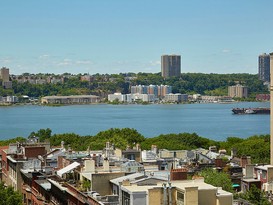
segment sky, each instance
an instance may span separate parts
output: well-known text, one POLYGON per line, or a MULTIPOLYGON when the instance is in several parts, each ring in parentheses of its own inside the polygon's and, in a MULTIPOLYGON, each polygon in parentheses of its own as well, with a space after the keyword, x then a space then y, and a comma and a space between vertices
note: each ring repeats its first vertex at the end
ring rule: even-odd
POLYGON ((189 73, 258 73, 258 54, 273 52, 273 21, 272 14, 273 0, 186 0, 76 0, 24 0, 0 0, 0 67, 8 67, 11 74, 32 73, 53 73, 60 74, 66 72, 75 74, 82 73, 97 74, 111 73, 146 72, 157 73, 161 71, 160 59, 162 54, 174 54, 181 55, 181 73, 189 73))

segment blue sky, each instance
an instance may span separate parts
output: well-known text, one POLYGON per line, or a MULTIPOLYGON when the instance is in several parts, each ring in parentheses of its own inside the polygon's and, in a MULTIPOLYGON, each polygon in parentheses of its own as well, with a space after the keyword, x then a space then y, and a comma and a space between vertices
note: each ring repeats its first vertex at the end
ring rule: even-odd
POLYGON ((88 73, 92 74, 100 73, 150 72, 155 73, 160 72, 160 55, 165 54, 180 54, 182 58, 182 73, 188 72, 215 73, 257 73, 257 59, 259 54, 273 52, 273 20, 272 15, 273 1, 269 0, 192 0, 188 1, 182 0, 139 0, 135 1, 125 0, 45 0, 12 0, 6 1, 0 0, 0 67, 4 66, 10 68, 10 74, 20 74, 24 72, 37 73, 88 73))

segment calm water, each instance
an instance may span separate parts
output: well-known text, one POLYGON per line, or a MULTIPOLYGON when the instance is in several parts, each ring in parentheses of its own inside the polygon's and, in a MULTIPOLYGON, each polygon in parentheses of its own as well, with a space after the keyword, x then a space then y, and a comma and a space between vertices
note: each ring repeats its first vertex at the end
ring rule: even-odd
POLYGON ((224 104, 196 104, 174 105, 106 105, 102 104, 96 105, 82 105, 55 107, 37 106, 22 106, 0 107, 0 139, 12 138, 18 136, 27 137, 32 131, 36 131, 43 128, 50 128, 55 133, 68 133, 73 132, 82 135, 94 135, 101 131, 111 128, 122 128, 127 127, 134 128, 146 137, 153 137, 162 134, 187 132, 192 133, 194 132, 201 136, 216 140, 224 140, 230 136, 235 136, 245 138, 257 134, 269 134, 270 130, 270 115, 235 115, 230 111, 234 107, 270 107, 269 102, 265 103, 246 103, 224 104))

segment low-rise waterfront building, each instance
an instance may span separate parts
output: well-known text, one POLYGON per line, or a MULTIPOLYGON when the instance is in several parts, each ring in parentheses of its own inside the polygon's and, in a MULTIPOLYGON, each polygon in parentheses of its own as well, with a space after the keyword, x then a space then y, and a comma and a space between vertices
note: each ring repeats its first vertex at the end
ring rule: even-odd
POLYGON ((118 100, 120 102, 125 102, 126 100, 126 95, 119 93, 115 93, 113 94, 109 94, 108 97, 108 101, 110 102, 114 102, 112 101, 118 100))
POLYGON ((0 104, 8 104, 17 103, 18 101, 18 97, 16 96, 8 96, 4 97, 0 96, 0 104))
POLYGON ((126 95, 126 99, 128 103, 139 102, 154 102, 155 100, 155 95, 153 94, 142 94, 136 93, 134 94, 128 94, 126 95))
POLYGON ((188 101, 188 96, 187 94, 175 93, 177 94, 170 93, 165 95, 164 101, 169 102, 175 103, 179 103, 188 101))
POLYGON ((257 94, 256 96, 256 100, 259 101, 270 101, 270 94, 257 94))
POLYGON ((71 96, 48 96, 42 97, 41 102, 43 104, 83 104, 96 103, 100 102, 100 98, 98 96, 92 95, 73 95, 71 96))

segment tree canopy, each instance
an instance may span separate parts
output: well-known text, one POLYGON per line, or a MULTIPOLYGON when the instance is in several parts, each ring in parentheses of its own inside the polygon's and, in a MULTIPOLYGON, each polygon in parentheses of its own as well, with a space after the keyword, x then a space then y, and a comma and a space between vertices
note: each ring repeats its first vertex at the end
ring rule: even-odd
MULTIPOLYGON (((70 95, 89 94, 93 94, 105 97, 109 94, 116 92, 120 92, 124 94, 130 93, 130 86, 142 84, 143 85, 151 85, 149 84, 159 85, 164 84, 172 86, 173 93, 179 93, 190 94, 197 93, 207 95, 228 95, 228 86, 234 85, 238 83, 247 86, 250 97, 254 98, 256 94, 263 93, 269 93, 267 87, 263 85, 263 81, 259 80, 257 75, 249 74, 218 74, 210 73, 212 74, 196 73, 182 73, 180 77, 174 77, 166 79, 162 78, 161 73, 127 73, 125 74, 122 73, 118 74, 94 74, 91 81, 84 81, 80 80, 81 74, 68 77, 64 77, 64 81, 53 84, 48 83, 44 84, 33 84, 29 82, 20 83, 14 80, 12 89, 6 89, 0 88, 0 96, 13 95, 21 96, 22 95, 27 95, 31 97, 39 97, 51 95, 70 95), (132 78, 129 81, 128 78, 132 78)), ((32 77, 47 78, 49 74, 40 74, 34 75, 26 74, 32 77)), ((67 76, 64 73, 63 76, 67 76)))
POLYGON ((217 187, 222 187, 224 191, 225 190, 231 192, 233 192, 232 183, 230 178, 227 173, 223 172, 219 172, 216 170, 209 168, 211 169, 205 169, 201 171, 200 176, 204 177, 204 181, 207 183, 217 187))
POLYGON ((22 196, 19 192, 15 192, 12 187, 5 187, 3 182, 1 182, 0 185, 0 205, 21 205, 22 203, 22 196))

